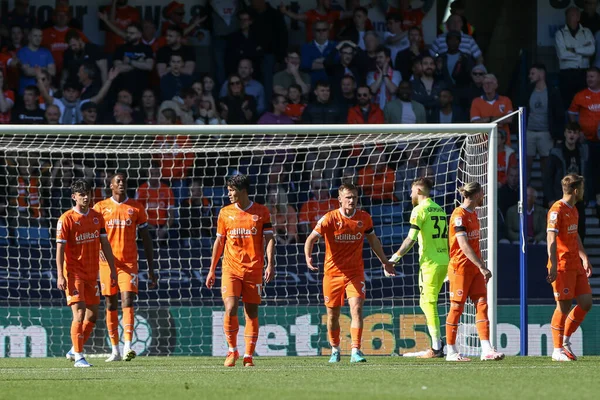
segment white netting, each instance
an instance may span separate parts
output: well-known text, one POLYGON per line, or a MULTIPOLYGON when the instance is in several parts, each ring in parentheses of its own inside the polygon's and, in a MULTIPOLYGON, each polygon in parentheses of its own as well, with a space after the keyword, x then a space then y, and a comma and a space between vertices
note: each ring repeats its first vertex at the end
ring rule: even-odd
MULTIPOLYGON (((143 354, 220 355, 225 346, 221 328, 222 304, 219 290, 207 290, 204 285, 219 208, 227 204, 225 178, 239 172, 251 176, 255 200, 270 206, 277 235, 277 277, 275 283, 266 286, 261 314, 261 336, 257 350, 258 355, 317 355, 327 346, 320 274, 309 273, 304 263, 303 240, 324 211, 337 205, 335 188, 346 178, 360 185, 362 206, 370 212, 387 253, 391 255, 407 234, 410 211, 410 184, 416 176, 430 176, 435 182, 434 198, 450 215, 459 197, 456 188, 466 181, 478 180, 487 192, 488 150, 487 131, 457 125, 453 133, 411 133, 407 127, 400 133, 285 133, 257 133, 250 135, 188 133, 168 136, 162 130, 137 134, 82 133, 29 135, 4 132, 0 139, 3 204, 0 231, 0 338, 11 337, 9 346, 0 345, 0 355, 45 355, 37 352, 46 344, 46 355, 58 355, 69 348, 70 311, 64 306, 64 295, 55 289, 54 230, 58 216, 71 207, 70 184, 77 177, 93 181, 95 202, 110 196, 106 179, 117 171, 127 172, 130 197, 139 197, 147 205, 152 228, 160 283, 158 290, 147 290, 146 266, 140 242, 140 294, 137 302, 136 349, 143 354)), ((418 306, 418 267, 416 250, 404 257, 400 277, 386 279, 377 260, 366 243, 365 256, 367 291, 364 348, 367 354, 388 354, 423 350, 429 346, 425 320, 418 306)), ((475 355, 477 345, 473 307, 467 306, 459 340, 463 352, 475 355)), ((97 328, 85 351, 104 354, 108 349, 102 313, 97 328)), ((487 209, 478 210, 482 227, 482 250, 486 259, 487 209)), ((445 319, 448 303, 445 286, 439 298, 440 316, 445 319)), ((342 316, 343 335, 349 334, 349 320, 342 316)), ((321 243, 319 249, 321 263, 324 250, 321 243)), ((344 336, 342 346, 350 344, 344 336)))

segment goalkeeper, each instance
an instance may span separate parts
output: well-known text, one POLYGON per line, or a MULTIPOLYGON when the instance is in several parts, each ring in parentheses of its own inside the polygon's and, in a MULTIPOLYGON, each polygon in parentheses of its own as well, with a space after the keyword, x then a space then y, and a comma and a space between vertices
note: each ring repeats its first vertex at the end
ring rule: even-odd
POLYGON ((396 263, 413 247, 417 239, 419 244, 419 262, 420 266, 419 275, 420 306, 425 316, 432 343, 432 348, 418 358, 444 358, 437 303, 439 294, 447 273, 449 261, 447 216, 444 210, 429 197, 434 183, 429 178, 418 178, 412 183, 411 192, 411 200, 414 207, 410 219, 411 228, 408 235, 397 252, 389 260, 396 263))

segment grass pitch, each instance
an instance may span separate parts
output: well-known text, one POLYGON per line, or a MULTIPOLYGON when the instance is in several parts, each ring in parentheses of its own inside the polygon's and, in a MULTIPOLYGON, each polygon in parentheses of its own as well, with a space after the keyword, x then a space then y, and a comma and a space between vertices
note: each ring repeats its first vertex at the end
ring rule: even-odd
POLYGON ((275 399, 423 399, 535 399, 552 398, 597 399, 600 392, 600 357, 583 357, 578 362, 554 363, 547 357, 511 358, 498 362, 448 363, 442 360, 422 360, 398 357, 369 357, 366 364, 350 365, 348 356, 343 356, 341 364, 331 365, 327 363, 328 357, 307 357, 255 358, 256 368, 243 368, 240 360, 235 368, 222 367, 224 358, 199 357, 140 357, 131 362, 105 363, 104 359, 90 358, 95 367, 84 369, 74 368, 71 362, 59 358, 39 359, 0 359, 0 399, 79 399, 84 400, 116 398, 135 399, 258 399, 262 400, 275 399))

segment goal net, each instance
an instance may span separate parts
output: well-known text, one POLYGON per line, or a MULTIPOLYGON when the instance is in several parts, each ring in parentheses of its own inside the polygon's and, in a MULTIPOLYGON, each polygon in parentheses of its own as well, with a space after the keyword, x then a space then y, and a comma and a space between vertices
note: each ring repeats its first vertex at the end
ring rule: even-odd
MULTIPOLYGON (((110 196, 109 179, 117 171, 127 173, 128 197, 138 199, 147 209, 159 282, 158 289, 149 289, 144 250, 138 241, 140 260, 139 287, 133 349, 144 355, 225 355, 226 346, 222 330, 223 312, 220 290, 208 290, 203 283, 208 270, 219 210, 228 203, 225 179, 233 174, 248 174, 252 180, 251 198, 269 207, 276 234, 276 279, 265 287, 260 312, 261 332, 256 351, 261 356, 290 355, 318 355, 327 352, 326 313, 322 296, 322 274, 308 271, 303 254, 303 242, 323 213, 338 207, 336 187, 347 180, 359 185, 361 206, 372 215, 376 232, 390 257, 408 233, 411 208, 410 187, 415 177, 424 176, 434 179, 433 199, 450 214, 460 200, 457 188, 467 181, 480 181, 486 193, 486 205, 478 210, 481 223, 481 249, 494 273, 496 260, 490 245, 493 234, 492 196, 488 196, 495 163, 490 163, 489 139, 494 125, 413 125, 304 127, 158 127, 154 126, 116 127, 9 127, 0 136, 1 167, 0 238, 0 357, 60 356, 69 349, 71 312, 65 305, 65 294, 56 289, 55 230, 58 217, 72 206, 70 183, 79 178, 92 182, 94 203, 110 196)), ((366 299, 363 349, 366 355, 411 354, 430 347, 425 318, 419 307, 418 266, 417 246, 397 265, 398 277, 385 278, 380 263, 365 242, 366 299)), ((479 345, 475 328, 473 305, 466 307, 459 334, 459 346, 465 354, 477 354, 479 345)), ((85 348, 90 355, 110 352, 102 305, 96 328, 85 348)), ((341 315, 342 349, 350 351, 350 316, 346 306, 341 315)), ((447 283, 438 297, 443 336, 449 301, 447 283)), ((493 309, 495 291, 490 290, 492 335, 496 324, 493 309)), ((315 247, 321 269, 325 247, 322 242, 315 247)), ((239 342, 243 346, 243 325, 239 342)))

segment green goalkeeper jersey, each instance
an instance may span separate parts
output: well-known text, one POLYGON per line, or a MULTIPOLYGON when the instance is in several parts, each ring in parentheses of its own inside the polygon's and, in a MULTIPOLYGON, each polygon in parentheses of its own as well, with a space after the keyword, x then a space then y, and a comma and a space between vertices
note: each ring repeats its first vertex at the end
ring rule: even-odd
POLYGON ((419 262, 421 266, 434 265, 449 265, 448 229, 446 212, 440 206, 431 199, 429 197, 413 208, 410 219, 411 228, 409 232, 409 237, 413 240, 418 240, 419 248, 419 262))

